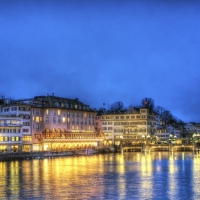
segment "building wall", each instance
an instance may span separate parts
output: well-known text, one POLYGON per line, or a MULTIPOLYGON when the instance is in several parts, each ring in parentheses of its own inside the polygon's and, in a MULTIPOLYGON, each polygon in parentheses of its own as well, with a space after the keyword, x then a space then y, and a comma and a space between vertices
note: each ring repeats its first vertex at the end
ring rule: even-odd
MULTIPOLYGON (((41 138, 44 137, 44 133, 47 129, 49 132, 49 137, 51 137, 52 139, 52 132, 53 132, 57 133, 61 131, 61 135, 58 137, 65 137, 64 133, 62 133, 63 132, 80 134, 84 136, 88 133, 92 133, 96 132, 95 127, 95 112, 82 111, 78 110, 73 110, 57 108, 32 108, 31 114, 32 118, 32 132, 33 146, 34 144, 33 150, 37 150, 39 148, 41 151, 41 147, 39 146, 41 138)), ((47 137, 48 133, 47 132, 45 137, 47 137)))
POLYGON ((155 133, 155 130, 156 124, 154 116, 149 114, 147 109, 141 109, 137 112, 131 113, 115 114, 116 113, 109 114, 105 114, 101 115, 101 126, 98 128, 101 128, 103 132, 105 139, 105 143, 108 143, 108 145, 114 142, 114 139, 119 139, 122 137, 124 138, 132 136, 137 139, 138 138, 147 137, 147 135, 151 135, 155 133))
POLYGON ((32 147, 32 142, 31 125, 31 106, 26 104, 9 104, 7 105, 3 105, 1 109, 1 115, 10 116, 20 117, 22 120, 22 126, 23 126, 21 130, 22 136, 22 151, 31 151, 32 147))
POLYGON ((0 152, 17 152, 21 151, 22 143, 22 119, 17 117, 1 116, 0 117, 0 152))

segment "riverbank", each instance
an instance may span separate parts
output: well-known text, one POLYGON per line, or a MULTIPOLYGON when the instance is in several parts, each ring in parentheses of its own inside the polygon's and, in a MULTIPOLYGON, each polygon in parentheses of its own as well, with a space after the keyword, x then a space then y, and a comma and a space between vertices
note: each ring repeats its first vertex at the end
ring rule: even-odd
POLYGON ((97 154, 112 153, 116 152, 115 151, 114 147, 101 147, 103 148, 92 149, 89 151, 85 149, 80 149, 68 151, 62 152, 25 152, 19 152, 5 153, 1 153, 0 156, 0 161, 8 161, 15 160, 32 159, 40 159, 45 158, 60 157, 73 156, 82 155, 97 154))

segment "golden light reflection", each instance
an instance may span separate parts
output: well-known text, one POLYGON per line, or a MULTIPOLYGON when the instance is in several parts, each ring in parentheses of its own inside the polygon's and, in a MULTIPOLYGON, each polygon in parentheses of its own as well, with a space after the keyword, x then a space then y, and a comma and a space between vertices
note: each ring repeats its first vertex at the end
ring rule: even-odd
POLYGON ((192 169, 193 173, 193 189, 196 196, 199 197, 200 195, 199 185, 200 175, 199 176, 200 172, 200 163, 199 165, 200 161, 200 158, 198 152, 195 156, 194 154, 193 163, 193 171, 192 169))
POLYGON ((141 183, 141 190, 147 192, 147 193, 150 198, 153 194, 152 195, 153 190, 151 189, 153 189, 152 174, 152 159, 151 154, 143 154, 145 155, 141 155, 141 180, 142 178, 141 183))
POLYGON ((122 154, 118 156, 118 163, 117 172, 119 173, 118 186, 118 190, 120 193, 120 198, 118 199, 123 199, 124 195, 125 197, 126 191, 126 186, 125 171, 126 173, 125 167, 125 163, 124 159, 123 154, 122 154))
POLYGON ((169 158, 169 184, 170 182, 169 187, 169 194, 171 197, 175 196, 176 192, 176 189, 178 185, 177 186, 177 181, 176 177, 177 169, 175 162, 176 158, 176 154, 175 156, 173 152, 172 152, 169 158))
POLYGON ((8 170, 7 163, 5 162, 0 162, 0 178, 1 176, 0 181, 0 186, 1 184, 0 191, 0 199, 6 199, 6 194, 5 190, 6 192, 7 178, 6 180, 7 174, 8 173, 7 170, 8 170))

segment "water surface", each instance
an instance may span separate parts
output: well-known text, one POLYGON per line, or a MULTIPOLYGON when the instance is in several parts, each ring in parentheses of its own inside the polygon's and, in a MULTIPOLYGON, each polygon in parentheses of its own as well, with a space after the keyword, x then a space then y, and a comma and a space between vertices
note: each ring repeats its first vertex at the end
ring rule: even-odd
POLYGON ((143 199, 200 199, 200 155, 194 155, 191 153, 172 153, 174 154, 156 152, 156 153, 145 154, 139 153, 127 152, 123 154, 110 154, 87 156, 65 157, 58 158, 38 159, 18 161, 0 162, 0 199, 143 199))

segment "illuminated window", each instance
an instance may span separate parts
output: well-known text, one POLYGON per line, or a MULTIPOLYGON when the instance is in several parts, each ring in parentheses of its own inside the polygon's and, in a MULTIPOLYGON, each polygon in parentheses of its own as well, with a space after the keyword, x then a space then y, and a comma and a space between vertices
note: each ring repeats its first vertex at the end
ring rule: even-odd
POLYGON ((3 136, 0 136, 0 141, 3 141, 3 136))
POLYGON ((22 139, 22 141, 28 141, 28 142, 32 141, 32 136, 23 136, 22 139))
POLYGON ((74 129, 74 125, 72 125, 72 129, 74 129))
POLYGON ((49 110, 47 108, 46 113, 47 116, 49 114, 49 110))
POLYGON ((42 117, 40 117, 40 121, 42 121, 42 117))
POLYGON ((20 137, 16 137, 15 139, 16 141, 20 141, 20 137))
POLYGON ((90 126, 89 125, 88 130, 90 130, 90 126))
POLYGON ((32 119, 34 122, 34 115, 32 119))
POLYGON ((66 118, 64 116, 62 119, 63 124, 64 123, 66 122, 66 118))
POLYGON ((78 129, 78 126, 76 126, 76 129, 78 129))
POLYGON ((15 137, 11 137, 11 141, 15 141, 15 137))
POLYGON ((34 143, 33 147, 33 151, 39 151, 40 147, 39 145, 35 145, 34 143))
POLYGON ((59 111, 61 110, 58 110, 58 114, 59 116, 61 112, 59 111))
POLYGON ((56 117, 53 117, 53 123, 56 123, 56 117))
POLYGON ((36 122, 39 122, 39 117, 36 117, 35 121, 36 119, 36 122))
POLYGON ((75 105, 75 109, 77 109, 77 107, 79 106, 75 105))

